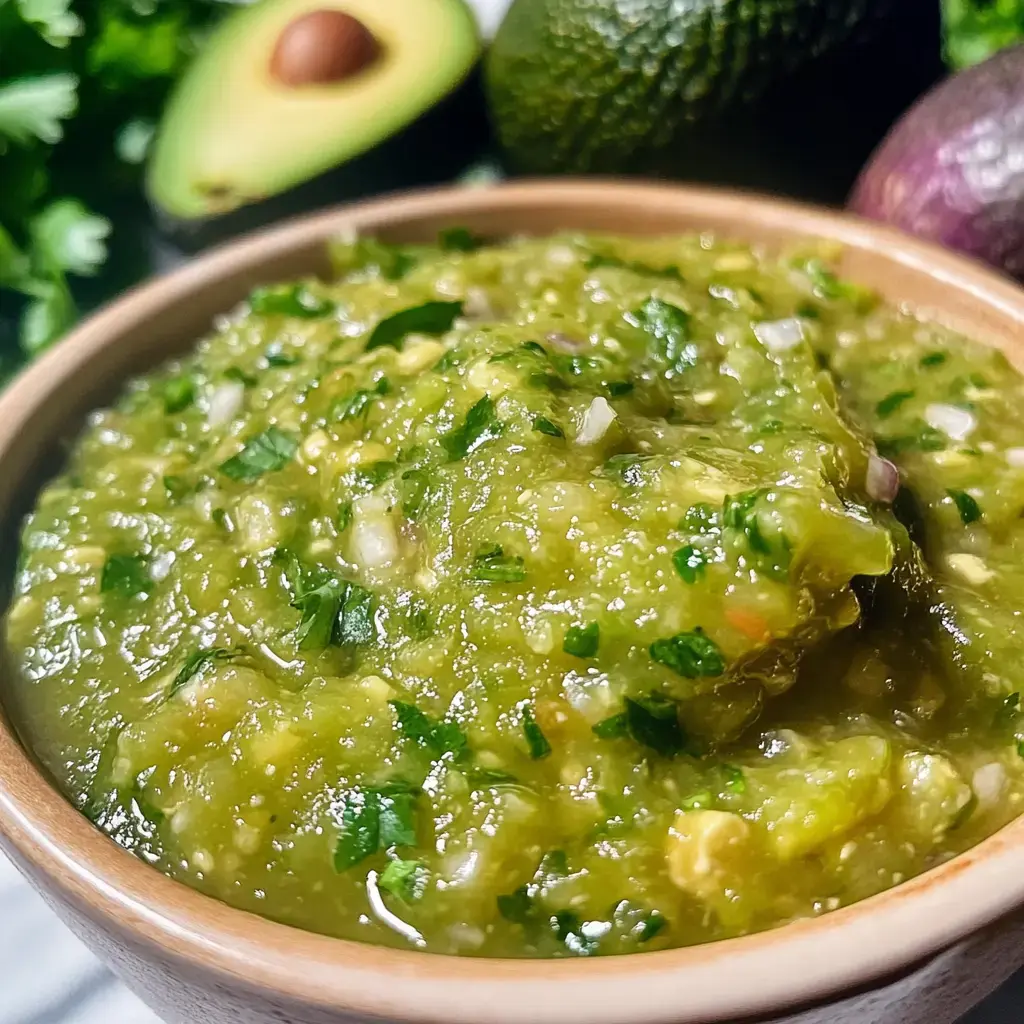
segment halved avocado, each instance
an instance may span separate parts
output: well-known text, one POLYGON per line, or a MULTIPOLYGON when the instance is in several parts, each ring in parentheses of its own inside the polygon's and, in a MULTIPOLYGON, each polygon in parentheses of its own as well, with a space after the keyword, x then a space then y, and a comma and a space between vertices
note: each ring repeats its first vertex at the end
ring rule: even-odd
MULTIPOLYGON (((348 165, 404 133, 467 79, 479 56, 480 43, 474 18, 461 0, 267 0, 227 17, 186 74, 166 109, 148 171, 148 192, 155 206, 180 226, 205 225, 243 207, 277 197, 339 165, 348 165)), ((445 146, 446 137, 431 133, 423 140, 430 151, 419 155, 403 144, 397 162, 406 176, 411 171, 429 179, 429 165, 440 158, 448 175, 466 145, 445 146)), ((378 160, 363 186, 344 190, 361 194, 401 184, 392 174, 380 178, 378 160)), ((478 134, 459 123, 463 137, 478 134)), ((247 218, 229 218, 241 228, 247 218)), ((454 111, 447 110, 445 119, 450 125, 454 111)), ((279 203, 269 213, 285 212, 279 203)))

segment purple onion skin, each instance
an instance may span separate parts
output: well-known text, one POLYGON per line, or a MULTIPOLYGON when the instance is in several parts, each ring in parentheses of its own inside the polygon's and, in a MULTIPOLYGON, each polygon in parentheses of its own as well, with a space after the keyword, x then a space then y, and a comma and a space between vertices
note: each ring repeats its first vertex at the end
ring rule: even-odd
POLYGON ((1023 44, 1004 50, 982 63, 950 77, 922 97, 894 126, 860 174, 847 206, 854 212, 975 257, 1024 281, 1024 48, 1023 44))

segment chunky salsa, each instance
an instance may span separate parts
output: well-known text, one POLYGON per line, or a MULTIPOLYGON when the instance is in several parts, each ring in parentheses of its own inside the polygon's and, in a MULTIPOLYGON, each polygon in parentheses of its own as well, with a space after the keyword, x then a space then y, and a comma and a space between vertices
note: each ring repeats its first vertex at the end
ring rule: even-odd
POLYGON ((1017 651, 1024 576, 1024 382, 1000 355, 879 303, 869 291, 835 277, 825 250, 770 255, 706 236, 655 240, 570 236, 490 245, 457 228, 431 246, 393 247, 366 238, 335 244, 336 279, 260 287, 188 356, 131 383, 113 407, 96 412, 27 522, 5 638, 19 674, 10 698, 27 740, 75 804, 115 841, 173 877, 243 909, 331 935, 439 952, 499 956, 580 956, 680 946, 749 932, 828 911, 883 890, 960 852, 1017 815, 1024 790, 1024 671, 1017 651))

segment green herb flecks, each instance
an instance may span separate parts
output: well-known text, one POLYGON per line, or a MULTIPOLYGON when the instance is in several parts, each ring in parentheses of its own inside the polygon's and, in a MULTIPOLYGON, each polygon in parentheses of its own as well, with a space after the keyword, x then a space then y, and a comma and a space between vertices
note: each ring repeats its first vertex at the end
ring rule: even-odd
POLYGON ((650 644, 649 653, 653 660, 667 667, 677 674, 686 678, 717 677, 725 673, 725 659, 719 647, 699 627, 692 631, 681 632, 670 638, 659 639, 650 644))
POLYGON ((956 507, 963 525, 970 525, 982 518, 982 511, 976 499, 967 492, 962 490, 948 489, 947 494, 956 507))
POLYGON ((530 757, 535 760, 544 759, 552 753, 552 746, 537 723, 531 705, 525 705, 522 710, 522 729, 527 745, 530 757))
POLYGON ((162 393, 165 412, 169 414, 174 414, 182 411, 193 404, 195 397, 195 380, 190 374, 183 374, 169 379, 163 385, 162 393))
POLYGON ((527 575, 524 560, 521 556, 505 555, 502 545, 493 545, 480 550, 475 557, 471 571, 471 578, 479 582, 494 583, 512 583, 525 581, 527 575))
POLYGON ((334 869, 339 872, 345 871, 380 850, 415 846, 417 842, 415 823, 415 803, 419 790, 403 782, 394 782, 378 788, 354 789, 346 796, 340 822, 340 832, 334 852, 334 869))
POLYGON ((146 558, 140 555, 112 554, 106 560, 101 573, 100 590, 104 593, 115 593, 123 597, 131 597, 147 592, 152 586, 146 558))
POLYGON ((399 701, 389 701, 390 705, 395 712, 400 730, 406 737, 423 745, 434 757, 439 758, 448 755, 457 760, 465 755, 468 745, 467 737, 457 723, 434 720, 414 705, 399 701))
POLYGON ((367 352, 386 345, 400 350, 407 335, 414 333, 436 336, 443 334, 451 329, 453 322, 462 314, 463 302, 432 301, 402 310, 380 321, 374 328, 366 345, 367 352))
POLYGON ((581 658, 591 658, 595 656, 598 650, 600 638, 600 627, 598 622, 592 622, 584 626, 573 626, 568 629, 563 640, 563 652, 581 658))
POLYGON ((419 517, 429 500, 430 495, 431 477, 427 471, 420 469, 409 469, 402 474, 400 487, 402 498, 402 511, 406 518, 414 521, 419 517))
POLYGON ((374 620, 374 599, 372 593, 356 583, 338 578, 331 573, 318 567, 307 570, 293 553, 285 549, 279 549, 274 556, 274 562, 282 567, 292 594, 291 605, 300 611, 301 617, 296 633, 296 642, 299 650, 319 650, 329 646, 354 647, 368 643, 377 635, 374 620))
POLYGON ((442 444, 448 456, 449 461, 456 461, 465 457, 489 441, 499 437, 503 427, 497 417, 494 401, 486 394, 469 409, 462 425, 441 437, 442 444))
POLYGON ((498 895, 496 902, 500 915, 506 920, 514 924, 529 925, 534 915, 534 901, 530 893, 529 885, 522 885, 509 894, 498 895))
POLYGON ((690 339, 690 319, 689 314, 675 306, 651 296, 639 309, 628 315, 629 321, 642 330, 654 344, 654 352, 664 363, 667 371, 671 376, 680 374, 697 364, 698 348, 690 339))
POLYGON ((300 361, 297 355, 284 352, 280 342, 275 342, 266 349, 264 353, 264 357, 269 367, 278 368, 293 366, 300 361))
POLYGON ((177 693, 206 667, 220 661, 227 661, 239 657, 241 652, 237 649, 214 647, 196 650, 189 655, 172 681, 167 694, 168 698, 177 693))
POLYGON ((627 727, 630 736, 638 743, 665 757, 672 757, 684 750, 686 746, 686 738, 679 721, 677 704, 656 691, 644 696, 625 698, 627 727))
POLYGON ((262 316, 280 315, 306 319, 319 319, 330 315, 336 311, 335 303, 314 294, 305 285, 295 284, 258 288, 249 295, 249 307, 254 314, 262 316))
POLYGON ((266 473, 280 470, 292 460, 298 448, 298 439, 291 433, 281 430, 275 426, 272 426, 249 440, 241 451, 221 464, 220 471, 233 480, 245 482, 252 482, 266 473))
POLYGON ((592 726, 592 732, 601 739, 608 739, 623 738, 629 734, 629 720, 626 712, 622 712, 599 721, 592 726))
POLYGON ((915 392, 911 390, 898 390, 890 393, 876 403, 875 409, 876 415, 880 418, 887 418, 893 414, 907 401, 914 397, 915 392))
POLYGON ((693 584, 705 573, 707 558, 703 552, 692 545, 685 545, 677 550, 673 555, 673 564, 677 573, 683 581, 689 584, 693 584))
POLYGON ((381 377, 372 389, 359 389, 348 395, 340 397, 332 403, 328 416, 331 421, 340 422, 365 416, 375 401, 390 392, 390 385, 387 377, 381 377))
POLYGON ((418 900, 424 895, 429 875, 423 861, 395 859, 390 861, 378 880, 378 888, 409 904, 418 900))
POLYGON ((941 365, 948 360, 948 354, 941 351, 932 351, 919 359, 919 365, 926 368, 929 368, 941 365))
POLYGON ((563 429, 546 417, 538 416, 533 420, 533 429, 548 436, 558 438, 565 438, 563 429))
POLYGON ((746 778, 742 769, 732 764, 724 763, 718 767, 725 779, 725 787, 731 791, 737 793, 743 793, 746 789, 746 778))

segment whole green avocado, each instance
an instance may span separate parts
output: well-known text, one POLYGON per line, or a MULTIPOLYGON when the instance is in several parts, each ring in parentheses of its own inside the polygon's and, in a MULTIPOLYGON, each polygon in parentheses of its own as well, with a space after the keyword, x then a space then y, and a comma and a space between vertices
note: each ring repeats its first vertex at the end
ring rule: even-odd
POLYGON ((773 85, 852 38, 860 28, 889 11, 893 0, 515 0, 493 43, 484 68, 491 112, 499 140, 515 170, 532 173, 560 171, 612 173, 654 169, 661 154, 684 148, 689 134, 758 99, 773 85))

